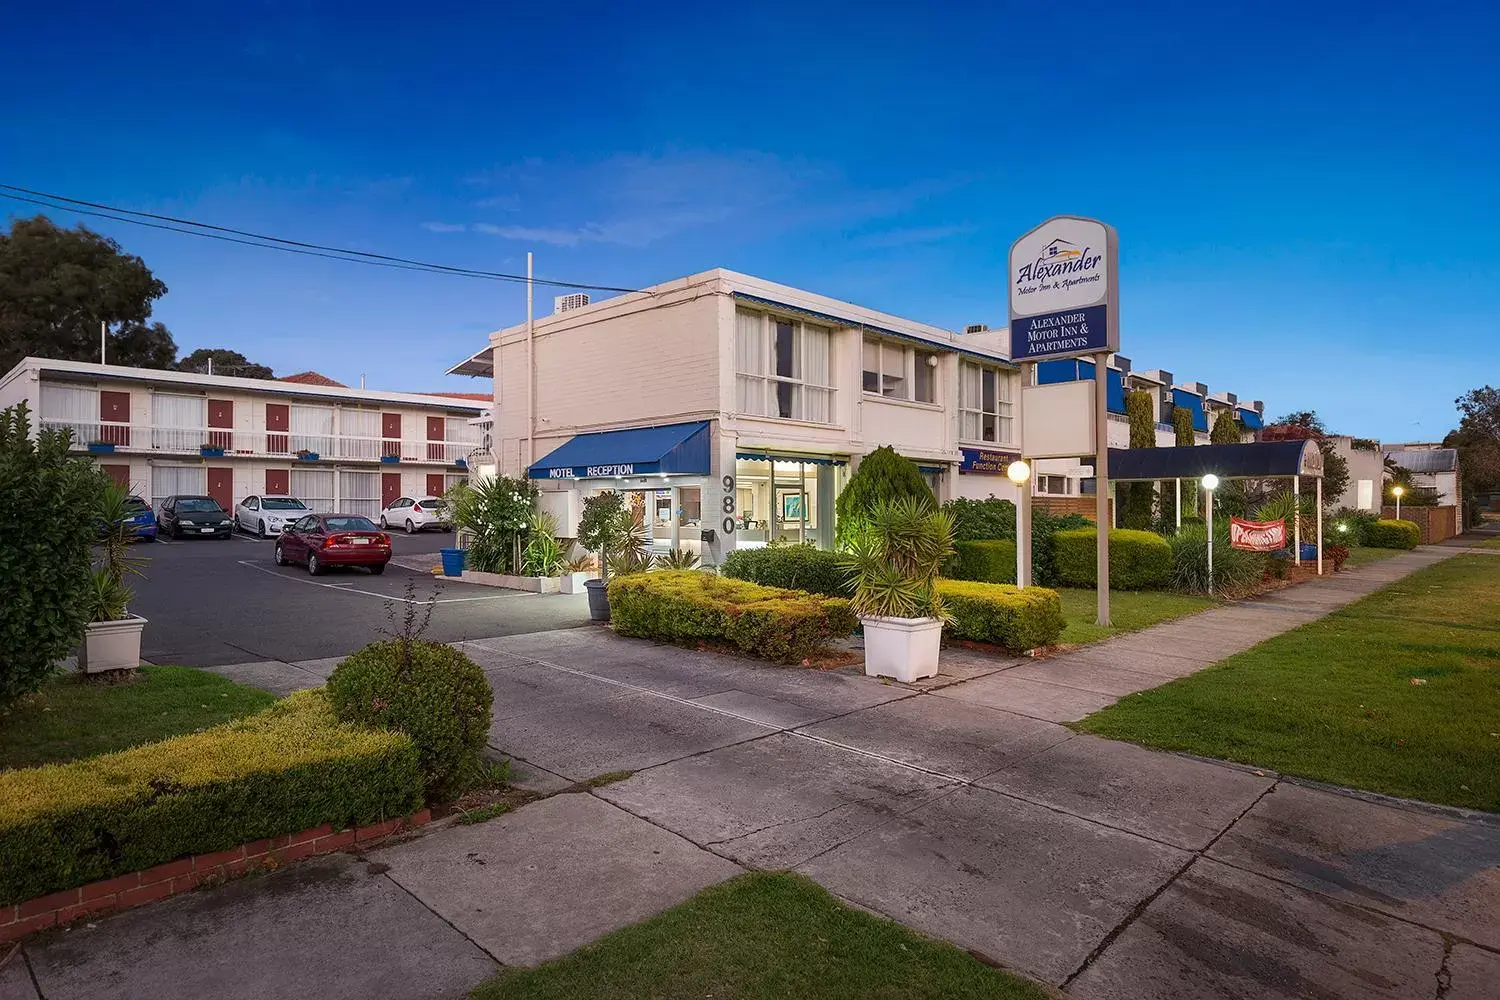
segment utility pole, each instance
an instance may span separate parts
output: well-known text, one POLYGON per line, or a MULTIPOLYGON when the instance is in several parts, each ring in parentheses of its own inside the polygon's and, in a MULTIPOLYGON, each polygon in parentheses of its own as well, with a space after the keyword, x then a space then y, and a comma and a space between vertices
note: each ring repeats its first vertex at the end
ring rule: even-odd
POLYGON ((107 322, 102 320, 100 322, 100 365, 106 364, 107 322))

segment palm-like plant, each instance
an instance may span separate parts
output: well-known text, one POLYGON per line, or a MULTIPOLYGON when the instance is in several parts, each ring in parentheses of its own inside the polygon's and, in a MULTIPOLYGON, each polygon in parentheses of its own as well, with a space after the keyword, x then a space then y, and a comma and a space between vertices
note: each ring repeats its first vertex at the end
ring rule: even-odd
POLYGON ((843 567, 854 588, 851 608, 862 617, 935 618, 948 619, 935 584, 945 560, 954 553, 952 517, 919 498, 904 496, 878 501, 862 526, 849 540, 843 567))
POLYGON ((691 570, 699 567, 699 555, 685 549, 671 548, 665 554, 655 557, 655 568, 666 570, 691 570))
POLYGON ((125 526, 126 521, 134 512, 128 491, 111 482, 102 490, 95 517, 103 524, 103 532, 87 598, 90 605, 90 620, 94 622, 121 621, 128 615, 128 603, 133 594, 124 579, 129 575, 140 575, 141 560, 129 554, 128 547, 130 543, 125 526))
POLYGON ((568 562, 562 545, 556 537, 557 527, 556 519, 549 513, 539 510, 533 513, 528 529, 528 538, 521 559, 522 573, 527 576, 548 577, 561 575, 567 568, 568 562))

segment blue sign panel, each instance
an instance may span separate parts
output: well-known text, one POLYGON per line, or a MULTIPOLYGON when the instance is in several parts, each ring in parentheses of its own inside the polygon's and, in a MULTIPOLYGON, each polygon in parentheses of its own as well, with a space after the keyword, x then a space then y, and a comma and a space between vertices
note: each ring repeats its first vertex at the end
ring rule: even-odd
POLYGON ((961 448, 961 461, 958 469, 963 473, 1003 475, 1010 464, 1020 458, 1019 454, 987 449, 961 448))
POLYGON ((1107 305, 1098 305, 1078 309, 1013 319, 1011 327, 1012 359, 1016 362, 1041 360, 1109 350, 1107 305))

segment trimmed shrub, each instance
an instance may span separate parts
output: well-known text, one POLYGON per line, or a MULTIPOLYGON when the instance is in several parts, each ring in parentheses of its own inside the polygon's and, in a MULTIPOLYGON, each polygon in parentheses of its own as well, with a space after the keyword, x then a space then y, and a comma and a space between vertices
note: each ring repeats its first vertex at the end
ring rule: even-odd
POLYGON ((1012 501, 991 496, 983 500, 956 498, 943 504, 943 509, 953 520, 955 541, 965 541, 1008 539, 1014 540, 1016 536, 1017 514, 1016 505, 1012 501))
POLYGON ((1013 540, 955 541, 955 554, 952 571, 948 574, 952 579, 1000 584, 1014 584, 1016 580, 1016 568, 1017 546, 1013 540))
MULTIPOLYGON (((1164 538, 1151 532, 1125 529, 1110 530, 1110 583, 1112 589, 1129 590, 1154 588, 1164 585, 1170 578, 1173 564, 1171 547, 1164 538)), ((1062 581, 1072 586, 1093 587, 1097 585, 1097 529, 1091 527, 1057 532, 1054 538, 1057 573, 1062 581)))
POLYGON ((1329 516, 1325 531, 1339 543, 1357 546, 1368 546, 1367 537, 1369 528, 1381 519, 1378 513, 1361 509, 1344 507, 1339 509, 1329 516), (1340 526, 1346 527, 1347 531, 1340 531, 1340 526))
POLYGON ((617 578, 608 587, 612 626, 623 635, 674 643, 727 642, 743 652, 777 662, 796 663, 822 650, 831 639, 851 634, 858 625, 847 600, 813 595, 695 571, 667 571, 617 578))
POLYGON ((858 532, 880 501, 890 501, 902 497, 911 497, 932 507, 937 506, 935 497, 916 464, 896 452, 892 447, 887 445, 876 449, 861 459, 857 469, 840 492, 835 503, 835 535, 840 548, 845 547, 858 532))
POLYGON ((1221 596, 1245 594, 1256 588, 1267 572, 1268 562, 1266 554, 1231 548, 1227 530, 1215 532, 1213 579, 1209 581, 1207 531, 1203 526, 1190 527, 1185 524, 1182 530, 1169 540, 1172 560, 1170 586, 1178 592, 1199 594, 1211 592, 1221 596))
POLYGON ((749 549, 735 549, 725 560, 722 571, 725 576, 783 589, 798 590, 834 597, 848 596, 852 589, 840 564, 840 555, 834 551, 816 549, 810 543, 749 549))
POLYGON ((1012 585, 950 580, 939 580, 938 589, 951 620, 945 627, 945 634, 952 638, 997 644, 1015 652, 1056 644, 1065 626, 1059 594, 1042 586, 1019 589, 1012 585))
POLYGON ((1420 529, 1415 523, 1402 520, 1379 519, 1365 528, 1365 545, 1370 547, 1404 549, 1412 549, 1420 543, 1420 529))
POLYGON ((250 717, 195 733, 88 759, 0 773, 0 905, 10 905, 45 894, 158 865, 186 855, 225 850, 246 842, 329 824, 338 829, 408 814, 422 805, 422 782, 416 748, 406 735, 340 724, 322 691, 297 693, 250 717))
POLYGON ((1056 571, 1054 559, 1054 540, 1057 533, 1061 531, 1093 527, 1093 522, 1079 514, 1074 513, 1058 516, 1033 508, 1032 515, 1032 579, 1034 584, 1051 587, 1063 584, 1056 571))
POLYGON ((484 672, 463 653, 443 643, 397 640, 371 644, 344 659, 334 670, 326 686, 329 698, 340 720, 405 733, 415 744, 429 799, 436 802, 461 794, 476 773, 491 723, 492 693, 484 672))

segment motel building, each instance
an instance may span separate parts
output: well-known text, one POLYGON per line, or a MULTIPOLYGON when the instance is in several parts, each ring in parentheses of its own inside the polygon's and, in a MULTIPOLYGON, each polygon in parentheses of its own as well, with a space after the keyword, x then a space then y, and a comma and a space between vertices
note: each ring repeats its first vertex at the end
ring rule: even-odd
MULTIPOLYGON (((1008 360, 1008 333, 979 326, 957 333, 736 272, 716 269, 595 303, 578 294, 558 296, 553 314, 493 332, 487 346, 449 372, 494 378, 494 468, 508 476, 527 475, 539 484, 543 506, 557 517, 563 534, 575 534, 583 498, 605 489, 621 490, 649 527, 653 549, 685 548, 715 566, 736 547, 760 547, 775 539, 833 546, 835 499, 863 456, 886 444, 918 465, 938 498, 1019 497, 1005 470, 1019 454, 1020 369, 1008 360)), ((1055 460, 1057 471, 1037 478, 1034 489, 1077 494, 1091 470, 1073 460, 1055 460)), ((1075 361, 1070 371, 1039 371, 1038 379, 1083 378, 1075 361)), ((1174 397, 1169 374, 1157 390, 1174 397)), ((1111 391, 1124 373, 1110 369, 1111 391)))
POLYGON ((489 399, 468 394, 422 394, 349 388, 315 373, 264 380, 27 357, 0 380, 0 410, 26 401, 34 427, 71 429, 75 451, 89 454, 118 483, 157 507, 165 497, 180 494, 210 495, 229 511, 244 497, 265 493, 296 495, 316 511, 353 513, 376 518, 383 506, 403 495, 439 494, 466 477, 470 461, 488 461, 485 416, 489 399))

